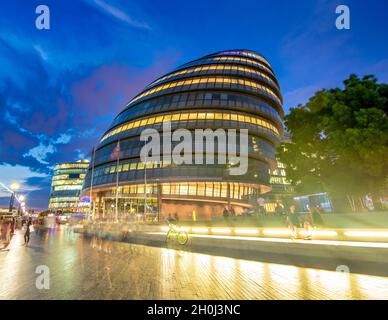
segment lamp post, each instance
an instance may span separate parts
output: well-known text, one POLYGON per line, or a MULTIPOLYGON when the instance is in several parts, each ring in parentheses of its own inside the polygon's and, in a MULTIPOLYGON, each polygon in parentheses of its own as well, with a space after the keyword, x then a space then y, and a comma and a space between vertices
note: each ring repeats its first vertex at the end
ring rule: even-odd
POLYGON ((12 213, 15 197, 15 194, 18 189, 19 189, 20 185, 17 183, 12 183, 10 187, 11 191, 12 191, 9 205, 9 212, 12 213))

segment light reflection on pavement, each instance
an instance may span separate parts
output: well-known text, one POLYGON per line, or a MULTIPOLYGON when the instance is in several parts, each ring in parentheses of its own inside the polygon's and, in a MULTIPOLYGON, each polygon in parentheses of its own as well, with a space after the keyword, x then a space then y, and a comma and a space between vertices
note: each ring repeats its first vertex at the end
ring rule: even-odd
POLYGON ((6 299, 388 299, 388 278, 353 274, 244 260, 137 245, 86 238, 68 228, 58 229, 40 229, 33 233, 29 247, 22 246, 22 234, 18 233, 13 239, 8 251, 0 251, 0 299, 6 299), (38 265, 47 265, 50 269, 50 290, 38 290, 35 286, 36 277, 35 270, 38 265))

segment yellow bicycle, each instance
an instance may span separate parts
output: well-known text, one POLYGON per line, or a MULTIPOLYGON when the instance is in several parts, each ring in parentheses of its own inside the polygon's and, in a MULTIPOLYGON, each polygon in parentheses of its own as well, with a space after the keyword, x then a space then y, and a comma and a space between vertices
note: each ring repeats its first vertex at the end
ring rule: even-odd
POLYGON ((173 241, 177 241, 180 245, 186 245, 189 239, 188 233, 184 231, 179 231, 177 230, 177 226, 170 223, 169 225, 169 229, 166 235, 166 242, 168 243, 173 241))

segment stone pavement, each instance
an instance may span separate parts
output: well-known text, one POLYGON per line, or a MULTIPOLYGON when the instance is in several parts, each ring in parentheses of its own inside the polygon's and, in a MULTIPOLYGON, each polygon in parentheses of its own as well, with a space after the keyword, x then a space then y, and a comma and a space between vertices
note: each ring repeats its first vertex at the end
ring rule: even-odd
POLYGON ((388 299, 388 278, 344 273, 244 260, 138 245, 95 239, 88 239, 79 234, 75 234, 71 229, 42 229, 33 233, 29 247, 22 246, 23 238, 21 231, 14 237, 7 251, 0 252, 0 299, 388 299), (35 282, 37 275, 35 271, 38 265, 48 265, 50 272, 50 290, 36 289, 35 282))

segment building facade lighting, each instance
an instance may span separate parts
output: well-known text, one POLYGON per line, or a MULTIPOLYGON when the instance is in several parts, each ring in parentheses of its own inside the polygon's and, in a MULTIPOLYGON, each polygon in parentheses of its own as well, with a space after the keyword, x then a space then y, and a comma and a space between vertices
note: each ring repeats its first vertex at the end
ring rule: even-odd
MULTIPOLYGON (((270 162, 275 161, 276 148, 283 134, 283 126, 282 121, 284 116, 280 87, 273 70, 267 60, 258 53, 247 50, 227 50, 205 56, 201 58, 187 63, 154 81, 130 101, 115 118, 109 128, 102 136, 99 144, 96 148, 94 160, 88 170, 82 194, 92 197, 96 218, 105 218, 118 214, 123 218, 133 215, 144 215, 151 219, 165 220, 168 215, 178 215, 180 219, 199 220, 222 216, 224 208, 233 208, 237 214, 241 214, 244 208, 252 207, 262 195, 271 191, 270 174, 270 162), (168 160, 171 153, 162 149, 160 161, 144 161, 140 155, 145 142, 138 139, 143 131, 149 129, 156 130, 161 136, 162 143, 168 140, 162 129, 166 123, 170 123, 172 131, 185 129, 193 133, 198 129, 247 131, 248 168, 245 173, 235 176, 231 173, 235 162, 231 157, 229 162, 221 162, 224 144, 215 139, 215 162, 211 164, 184 162, 179 164, 168 160)), ((198 145, 197 141, 193 141, 193 150, 198 145)), ((173 141, 172 150, 177 145, 178 141, 173 141)), ((237 150, 241 147, 235 142, 237 150)), ((74 188, 66 185, 65 189, 74 188)))

